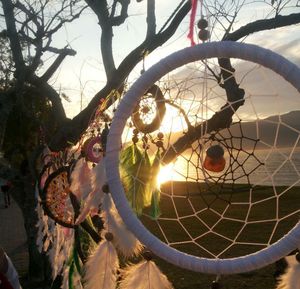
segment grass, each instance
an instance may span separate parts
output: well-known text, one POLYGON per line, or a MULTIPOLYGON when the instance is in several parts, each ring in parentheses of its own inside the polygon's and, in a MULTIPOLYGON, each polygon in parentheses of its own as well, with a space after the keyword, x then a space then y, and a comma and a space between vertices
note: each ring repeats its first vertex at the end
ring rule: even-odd
MULTIPOLYGON (((253 188, 246 185, 233 185, 219 186, 180 182, 169 183, 162 185, 161 209, 162 213, 158 220, 154 221, 147 217, 147 210, 141 220, 150 231, 160 239, 181 251, 201 257, 214 258, 224 258, 242 256, 259 250, 268 246, 278 240, 292 228, 299 221, 300 187, 293 187, 289 189, 285 187, 258 186, 253 188), (180 241, 189 241, 192 236, 193 240, 186 244, 179 244, 180 241)), ((221 277, 222 288, 239 289, 270 289, 275 288, 276 280, 273 275, 278 268, 273 264, 261 269, 251 272, 221 277)), ((211 283, 217 276, 192 272, 175 266, 155 256, 156 262, 172 283, 175 289, 196 289, 211 288, 211 283)))

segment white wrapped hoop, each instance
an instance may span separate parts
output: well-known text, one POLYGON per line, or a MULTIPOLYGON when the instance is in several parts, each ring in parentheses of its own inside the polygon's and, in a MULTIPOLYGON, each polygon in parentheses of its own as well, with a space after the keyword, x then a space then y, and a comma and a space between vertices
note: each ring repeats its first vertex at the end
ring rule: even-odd
POLYGON ((300 69, 295 65, 283 57, 269 50, 253 45, 225 41, 223 42, 212 42, 186 48, 172 54, 153 66, 140 77, 132 86, 122 100, 114 116, 108 137, 106 155, 106 167, 108 182, 113 199, 118 210, 126 225, 136 236, 140 241, 157 255, 169 262, 186 269, 204 273, 223 274, 228 274, 239 273, 249 271, 263 267, 276 261, 286 255, 299 246, 300 242, 300 224, 296 225, 290 232, 275 243, 264 249, 249 255, 228 259, 210 259, 193 256, 179 251, 165 244, 147 230, 135 215, 128 204, 120 178, 119 167, 119 156, 121 136, 127 120, 130 116, 139 99, 149 87, 167 73, 179 67, 188 63, 209 58, 237 58, 253 62, 259 64, 268 68, 280 75, 300 92, 300 69))

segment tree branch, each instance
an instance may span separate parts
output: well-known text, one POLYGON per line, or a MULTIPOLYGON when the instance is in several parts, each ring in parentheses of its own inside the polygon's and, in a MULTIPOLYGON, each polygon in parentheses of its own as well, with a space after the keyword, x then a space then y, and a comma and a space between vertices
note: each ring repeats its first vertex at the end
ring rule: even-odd
POLYGON ((108 81, 112 79, 116 71, 115 62, 114 62, 112 45, 113 31, 109 14, 107 1, 85 0, 87 4, 91 7, 95 14, 97 15, 102 32, 101 37, 100 43, 101 47, 102 59, 107 78, 108 81))
POLYGON ((154 35, 155 35, 156 31, 156 24, 155 7, 155 0, 147 0, 147 20, 146 18, 147 24, 147 29, 146 40, 154 35))
POLYGON ((64 125, 68 119, 67 119, 64 108, 62 104, 61 99, 59 95, 54 88, 42 79, 34 75, 32 76, 31 76, 29 80, 31 84, 35 86, 40 92, 41 95, 48 98, 50 101, 52 105, 53 116, 55 117, 55 122, 64 125))
POLYGON ((119 26, 124 23, 128 16, 128 7, 130 3, 130 0, 115 0, 113 4, 114 9, 112 11, 110 18, 110 22, 112 26, 119 26), (114 15, 115 13, 115 8, 117 3, 120 3, 122 7, 121 10, 120 15, 116 16, 114 15))
MULTIPOLYGON (((230 126, 234 112, 244 103, 244 90, 239 88, 233 75, 234 70, 230 63, 230 59, 221 58, 219 60, 219 64, 221 68, 221 74, 224 81, 224 88, 226 92, 228 102, 217 112, 212 117, 212 118, 200 124, 193 129, 189 129, 187 133, 176 141, 166 152, 162 159, 163 164, 167 164, 174 160, 178 155, 191 146, 193 142, 202 137, 204 133, 207 134, 230 126)), ((292 14, 288 16, 277 16, 272 19, 259 20, 248 24, 242 27, 236 31, 225 35, 223 40, 237 40, 250 34, 255 32, 272 29, 294 24, 300 23, 300 13, 298 14, 292 14)))
MULTIPOLYGON (((50 149, 54 151, 60 151, 69 145, 68 141, 75 143, 78 141, 81 135, 87 127, 89 123, 101 101, 105 99, 113 90, 118 90, 122 85, 128 75, 132 70, 142 59, 145 51, 151 52, 164 43, 173 36, 181 22, 188 13, 191 7, 190 1, 187 1, 176 14, 165 30, 164 30, 150 38, 145 40, 142 44, 132 51, 121 63, 104 88, 95 95, 86 108, 82 111, 68 123, 60 129, 54 137, 49 145, 50 149)), ((93 0, 85 0, 89 3, 96 5, 93 0)), ((100 5, 98 1, 97 5, 100 5)))
POLYGON ((223 37, 223 40, 229 40, 236 41, 244 37, 254 33, 266 30, 274 29, 300 23, 300 13, 294 13, 296 14, 292 14, 284 16, 279 15, 271 19, 267 19, 259 20, 249 23, 246 25, 241 27, 237 30, 231 33, 229 33, 223 37))
POLYGON ((76 55, 76 51, 72 49, 66 48, 60 50, 60 53, 52 64, 42 76, 41 75, 40 81, 42 81, 46 82, 49 80, 59 67, 67 55, 72 56, 76 55))
POLYGON ((25 66, 24 59, 22 54, 22 50, 18 34, 15 23, 14 8, 14 7, 11 0, 1 0, 4 13, 5 20, 7 28, 7 35, 9 38, 11 45, 12 52, 13 58, 15 65, 17 75, 23 71, 24 71, 25 66))

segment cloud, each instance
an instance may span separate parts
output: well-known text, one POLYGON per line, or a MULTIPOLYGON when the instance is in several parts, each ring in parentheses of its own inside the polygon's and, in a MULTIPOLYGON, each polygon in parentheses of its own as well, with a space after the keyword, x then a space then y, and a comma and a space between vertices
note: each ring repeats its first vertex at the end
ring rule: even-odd
MULTIPOLYGON (((241 88, 245 89, 245 104, 238 109, 237 118, 248 120, 260 118, 261 119, 272 115, 283 114, 293 110, 300 110, 300 99, 299 92, 290 84, 280 76, 272 71, 254 63, 240 60, 233 60, 232 63, 236 71, 235 76, 241 88)), ((182 68, 169 76, 171 81, 167 86, 173 87, 172 92, 173 96, 178 94, 178 99, 174 99, 177 103, 186 107, 191 106, 191 101, 196 100, 189 112, 192 119, 198 112, 198 121, 200 118, 200 111, 208 114, 209 118, 215 111, 219 110, 226 101, 226 95, 224 90, 219 87, 209 72, 205 82, 203 79, 204 73, 204 67, 202 63, 193 63, 182 68), (203 108, 196 108, 200 106, 203 108)), ((297 52, 300 43, 300 39, 293 39, 276 47, 276 52, 285 56, 290 60, 299 65, 300 63, 300 56, 297 52)), ((219 73, 219 68, 216 61, 209 60, 209 67, 219 73)))

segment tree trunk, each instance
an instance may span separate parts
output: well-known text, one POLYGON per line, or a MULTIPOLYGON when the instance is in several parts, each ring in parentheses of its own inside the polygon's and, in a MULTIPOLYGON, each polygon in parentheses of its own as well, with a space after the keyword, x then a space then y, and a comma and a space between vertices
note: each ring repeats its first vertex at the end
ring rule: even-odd
POLYGON ((36 225, 38 221, 38 217, 37 213, 35 209, 37 204, 37 197, 35 194, 35 186, 31 176, 29 174, 24 176, 18 177, 13 181, 13 188, 11 191, 12 196, 19 206, 22 212, 26 234, 27 240, 27 245, 29 256, 28 278, 30 282, 47 284, 51 283, 51 267, 50 267, 47 255, 39 252, 36 244, 38 229, 36 225))

